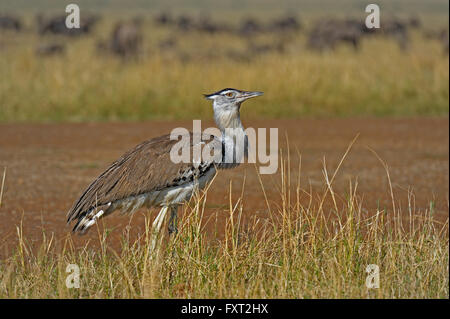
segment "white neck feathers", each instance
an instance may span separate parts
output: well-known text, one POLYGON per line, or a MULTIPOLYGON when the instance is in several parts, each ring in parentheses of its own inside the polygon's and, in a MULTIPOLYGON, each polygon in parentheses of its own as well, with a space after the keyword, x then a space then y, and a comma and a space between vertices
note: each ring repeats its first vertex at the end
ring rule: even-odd
POLYGON ((224 110, 222 109, 215 109, 214 116, 215 121, 222 134, 222 140, 224 153, 222 159, 224 166, 223 168, 230 168, 239 164, 247 154, 248 145, 247 138, 244 128, 240 119, 239 109, 224 110))

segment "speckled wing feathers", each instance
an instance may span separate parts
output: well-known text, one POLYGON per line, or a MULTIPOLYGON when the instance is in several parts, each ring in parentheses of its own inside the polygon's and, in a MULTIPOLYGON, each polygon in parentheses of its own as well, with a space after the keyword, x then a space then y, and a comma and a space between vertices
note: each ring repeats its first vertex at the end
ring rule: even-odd
MULTIPOLYGON (((96 179, 90 184, 73 206, 68 213, 68 222, 82 218, 89 214, 95 216, 101 207, 107 206, 119 200, 138 195, 178 185, 191 181, 197 176, 202 174, 219 159, 214 159, 209 163, 202 162, 197 168, 191 163, 173 163, 170 158, 170 151, 172 147, 179 140, 170 140, 170 134, 145 141, 126 153, 112 164, 96 179)), ((209 147, 221 147, 220 141, 213 136, 209 135, 202 138, 204 142, 209 147)), ((193 136, 190 132, 190 145, 191 149, 193 136)))

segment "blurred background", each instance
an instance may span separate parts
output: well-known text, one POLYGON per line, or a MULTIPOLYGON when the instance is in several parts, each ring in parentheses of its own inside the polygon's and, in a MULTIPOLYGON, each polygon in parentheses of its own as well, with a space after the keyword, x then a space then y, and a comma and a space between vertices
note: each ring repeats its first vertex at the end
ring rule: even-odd
POLYGON ((82 0, 76 1, 81 11, 81 29, 65 29, 65 6, 74 1, 40 0, 1 0, 0 8, 0 122, 68 122, 211 118, 211 111, 202 100, 201 93, 210 93, 226 87, 266 91, 266 96, 252 106, 249 116, 262 119, 277 118, 356 116, 393 116, 448 115, 449 84, 448 69, 448 18, 449 2, 445 0, 400 0, 378 1, 381 11, 381 29, 374 31, 364 27, 366 1, 355 0, 335 1, 292 0, 274 1, 263 0, 215 1, 196 0, 152 1, 136 0, 124 1, 82 0))
MULTIPOLYGON (((192 129, 192 119, 203 119, 202 128, 213 125, 211 104, 201 96, 228 87, 265 92, 264 96, 246 103, 241 110, 244 127, 279 128, 280 153, 291 154, 292 178, 301 182, 300 201, 307 206, 313 195, 325 192, 323 173, 324 165, 333 173, 350 142, 360 134, 333 185, 345 206, 349 182, 357 184, 369 214, 391 205, 391 195, 384 168, 368 147, 388 163, 396 199, 403 208, 410 206, 412 195, 416 212, 433 211, 437 220, 448 221, 449 57, 448 52, 449 4, 448 0, 395 0, 377 1, 381 10, 381 29, 375 31, 364 28, 366 0, 285 0, 279 1, 257 0, 187 0, 165 1, 131 0, 123 1, 85 0, 71 1, 49 0, 0 0, 0 183, 6 177, 0 188, 0 234, 4 241, 0 246, 0 255, 8 255, 8 246, 13 247, 17 233, 16 225, 23 225, 24 236, 39 242, 44 228, 62 238, 71 232, 65 221, 65 214, 83 189, 114 160, 143 140, 165 134, 180 126, 192 129), (73 2, 79 5, 81 12, 81 29, 68 30, 65 26, 65 6, 73 2)), ((215 220, 224 226, 230 198, 245 197, 244 218, 268 219, 266 201, 279 206, 280 173, 261 177, 267 192, 261 193, 260 179, 251 164, 219 174, 209 194, 204 221, 215 220)), ((106 227, 123 229, 130 224, 138 235, 144 224, 145 210, 131 218, 115 214, 105 220, 106 227)), ((94 230, 87 238, 97 238, 94 230)), ((116 240, 123 232, 115 231, 116 240)))

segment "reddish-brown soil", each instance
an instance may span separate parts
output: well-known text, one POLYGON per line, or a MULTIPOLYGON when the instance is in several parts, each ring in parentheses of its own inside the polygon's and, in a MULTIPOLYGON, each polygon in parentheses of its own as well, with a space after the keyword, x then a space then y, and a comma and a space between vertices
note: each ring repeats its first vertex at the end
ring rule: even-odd
MULTIPOLYGON (((402 205, 403 211, 407 214, 408 190, 413 190, 415 197, 415 211, 423 211, 432 204, 435 208, 434 216, 441 221, 447 221, 449 212, 449 122, 447 118, 435 119, 422 118, 412 119, 354 119, 244 121, 248 127, 278 127, 280 147, 286 155, 286 133, 288 137, 291 153, 292 185, 297 178, 299 161, 297 151, 301 154, 301 186, 304 190, 322 193, 324 188, 322 165, 324 157, 330 176, 335 169, 350 142, 359 133, 359 137, 343 164, 335 180, 335 190, 341 197, 339 204, 344 204, 350 181, 358 180, 358 192, 366 209, 389 208, 391 204, 388 182, 384 168, 369 148, 374 150, 388 164, 396 202, 402 205)), ((48 235, 53 233, 59 243, 72 229, 66 225, 66 213, 83 189, 114 160, 127 150, 143 140, 170 132, 172 128, 181 126, 192 130, 192 121, 168 122, 79 124, 0 124, 0 183, 4 167, 7 171, 0 213, 0 255, 8 254, 17 241, 17 227, 22 221, 24 238, 38 243, 42 236, 42 229, 48 235)), ((241 194, 243 181, 245 175, 244 202, 244 215, 267 219, 267 208, 254 165, 246 164, 234 170, 221 171, 211 187, 208 196, 205 219, 218 216, 219 224, 226 216, 225 208, 229 205, 229 187, 232 180, 232 197, 235 201, 241 194)), ((113 228, 112 241, 117 243, 125 227, 129 224, 135 233, 142 232, 146 211, 140 210, 131 218, 126 215, 114 214, 107 217, 101 225, 113 228)), ((280 204, 279 196, 280 174, 262 176, 270 204, 275 208, 280 204)), ((91 239, 95 241, 98 235, 95 227, 85 236, 74 236, 75 243, 82 244, 91 239)), ((308 196, 303 193, 301 200, 308 203, 308 196)), ((212 126, 213 122, 204 122, 203 127, 212 126)), ((152 210, 151 219, 156 213, 152 210)))

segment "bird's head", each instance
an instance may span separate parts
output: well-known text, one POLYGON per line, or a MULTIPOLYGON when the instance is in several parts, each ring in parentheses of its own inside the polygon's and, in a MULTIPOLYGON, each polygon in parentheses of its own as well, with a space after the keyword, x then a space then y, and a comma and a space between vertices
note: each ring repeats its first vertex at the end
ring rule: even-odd
POLYGON ((239 110, 241 105, 245 100, 262 95, 264 92, 252 91, 245 91, 229 88, 227 88, 211 94, 204 94, 205 98, 213 101, 214 116, 219 127, 227 127, 232 124, 228 122, 234 119, 239 119, 239 110))
POLYGON ((213 101, 214 116, 217 124, 222 129, 228 127, 232 127, 240 123, 239 114, 240 107, 243 102, 248 99, 259 96, 263 94, 263 92, 253 91, 245 91, 229 88, 227 88, 211 94, 205 94, 205 98, 213 101), (239 123, 233 123, 236 119, 239 123))
POLYGON ((227 88, 211 94, 204 94, 205 98, 213 101, 214 108, 218 107, 226 109, 235 108, 239 109, 242 102, 250 98, 262 95, 264 92, 252 91, 245 91, 229 88, 227 88))

